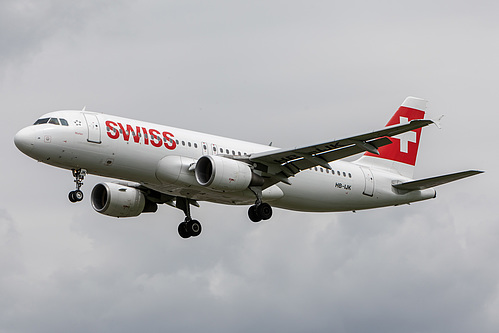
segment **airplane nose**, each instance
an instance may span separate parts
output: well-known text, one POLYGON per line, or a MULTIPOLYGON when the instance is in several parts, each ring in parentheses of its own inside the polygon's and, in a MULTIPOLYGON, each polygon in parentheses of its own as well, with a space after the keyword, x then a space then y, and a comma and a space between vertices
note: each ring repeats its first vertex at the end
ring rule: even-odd
POLYGON ((17 148, 24 153, 27 154, 33 149, 34 145, 35 137, 34 133, 33 128, 29 127, 27 127, 22 129, 18 132, 16 134, 14 137, 14 142, 17 148))

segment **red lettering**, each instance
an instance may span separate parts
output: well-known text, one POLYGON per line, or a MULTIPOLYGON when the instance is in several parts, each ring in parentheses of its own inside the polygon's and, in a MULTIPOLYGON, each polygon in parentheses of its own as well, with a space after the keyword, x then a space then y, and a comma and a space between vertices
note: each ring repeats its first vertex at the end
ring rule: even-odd
POLYGON ((149 142, 147 130, 146 128, 142 127, 142 129, 144 136, 144 144, 147 145, 149 144, 149 142))
MULTIPOLYGON (((129 141, 129 133, 126 131, 121 123, 118 123, 119 128, 120 126, 120 131, 122 132, 124 140, 127 141, 129 141)), ((127 128, 129 126, 128 124, 127 128)))
POLYGON ((139 132, 140 134, 140 128, 138 125, 135 132, 133 128, 131 125, 127 124, 126 127, 126 131, 125 129, 121 123, 118 123, 118 125, 122 131, 123 133, 123 137, 125 141, 129 141, 130 136, 130 132, 132 135, 135 143, 139 143, 140 139, 139 132))
POLYGON ((149 133, 151 137, 151 145, 153 145, 155 147, 161 147, 162 145, 162 140, 159 135, 160 135, 160 132, 154 129, 150 129, 149 132, 149 133))
POLYGON ((107 121, 105 122, 107 129, 107 135, 112 139, 117 139, 119 136, 119 132, 116 127, 117 126, 118 126, 115 122, 111 121, 107 121))
POLYGON ((110 121, 109 120, 105 122, 107 127, 107 135, 112 139, 117 139, 120 137, 120 133, 123 134, 123 139, 128 142, 130 140, 130 136, 132 136, 135 143, 139 143, 142 135, 144 136, 144 144, 148 145, 150 144, 155 147, 161 147, 164 140, 164 145, 167 149, 172 150, 176 149, 177 144, 172 133, 168 132, 161 132, 155 129, 148 129, 144 127, 136 126, 135 127, 129 124, 126 124, 126 130, 122 123, 110 121))
POLYGON ((131 132, 135 143, 139 143, 140 139, 140 127, 138 126, 136 126, 136 131, 133 130, 132 126, 127 124, 127 131, 130 131, 130 134, 131 132))
POLYGON ((171 133, 164 131, 166 132, 162 132, 165 143, 165 147, 170 150, 174 150, 176 148, 176 144, 175 140, 173 140, 174 135, 171 133))

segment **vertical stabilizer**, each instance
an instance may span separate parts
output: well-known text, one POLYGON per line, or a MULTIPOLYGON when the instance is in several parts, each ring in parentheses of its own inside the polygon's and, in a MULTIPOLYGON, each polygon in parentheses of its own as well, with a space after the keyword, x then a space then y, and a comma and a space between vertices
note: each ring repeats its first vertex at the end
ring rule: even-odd
MULTIPOLYGON (((412 131, 407 132, 390 138, 393 143, 379 148, 379 155, 367 152, 357 161, 357 163, 375 168, 381 168, 390 170, 392 172, 397 173, 406 177, 413 178, 414 169, 416 162, 421 135, 421 127, 412 131)), ((408 96, 389 121, 386 126, 390 126, 407 123, 415 119, 423 119, 425 114, 427 101, 419 98, 411 97, 408 96)))

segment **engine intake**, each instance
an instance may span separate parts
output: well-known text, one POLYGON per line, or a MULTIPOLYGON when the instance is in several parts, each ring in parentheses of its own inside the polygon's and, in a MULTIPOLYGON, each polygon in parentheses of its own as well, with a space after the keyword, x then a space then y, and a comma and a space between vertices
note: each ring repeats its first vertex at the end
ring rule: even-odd
POLYGON ((215 155, 204 155, 197 161, 195 169, 195 174, 197 182, 201 185, 217 191, 241 191, 246 189, 250 186, 263 186, 264 180, 261 176, 254 174, 250 166, 246 163, 215 155))
POLYGON ((157 204, 147 200, 142 192, 138 189, 114 183, 98 183, 93 189, 91 195, 91 203, 94 210, 102 214, 115 217, 135 217, 144 212, 156 212, 157 208, 157 204))

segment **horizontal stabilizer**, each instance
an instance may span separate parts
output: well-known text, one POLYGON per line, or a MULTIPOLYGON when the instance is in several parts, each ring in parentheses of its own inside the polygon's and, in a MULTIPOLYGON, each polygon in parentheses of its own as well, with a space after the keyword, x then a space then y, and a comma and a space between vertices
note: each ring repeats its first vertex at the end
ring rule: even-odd
POLYGON ((474 170, 465 171, 434 177, 418 180, 397 184, 391 185, 395 188, 402 190, 406 190, 410 191, 415 190, 421 190, 441 185, 464 178, 472 176, 478 174, 483 173, 483 171, 474 170))

